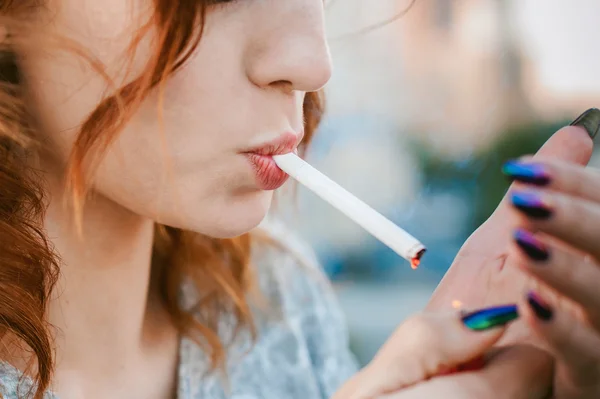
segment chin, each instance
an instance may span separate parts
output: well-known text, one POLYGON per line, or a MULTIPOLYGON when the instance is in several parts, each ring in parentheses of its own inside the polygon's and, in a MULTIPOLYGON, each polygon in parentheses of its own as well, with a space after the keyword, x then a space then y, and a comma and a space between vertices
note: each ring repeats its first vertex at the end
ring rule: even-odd
POLYGON ((188 226, 187 229, 200 232, 205 235, 216 238, 231 238, 239 236, 249 232, 255 228, 265 219, 271 205, 273 197, 273 191, 258 191, 252 193, 236 196, 223 201, 211 208, 215 210, 209 215, 204 214, 201 221, 199 217, 195 226, 188 226))

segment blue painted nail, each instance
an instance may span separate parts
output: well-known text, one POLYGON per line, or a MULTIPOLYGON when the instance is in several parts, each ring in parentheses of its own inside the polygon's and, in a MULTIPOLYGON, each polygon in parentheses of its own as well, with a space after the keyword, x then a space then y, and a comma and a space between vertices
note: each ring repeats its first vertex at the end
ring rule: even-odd
POLYGON ((524 183, 540 186, 544 186, 549 184, 551 180, 550 176, 546 169, 543 165, 535 163, 525 163, 517 161, 508 161, 503 165, 502 172, 511 179, 524 183))
POLYGON ((541 196, 533 192, 527 191, 514 191, 511 195, 511 201, 514 207, 529 217, 536 219, 549 219, 552 215, 552 209, 542 200, 541 196))
POLYGON ((462 317, 462 320, 465 325, 472 330, 477 331, 483 331, 502 326, 518 318, 518 311, 516 305, 507 305, 501 306, 487 308, 468 313, 462 317))

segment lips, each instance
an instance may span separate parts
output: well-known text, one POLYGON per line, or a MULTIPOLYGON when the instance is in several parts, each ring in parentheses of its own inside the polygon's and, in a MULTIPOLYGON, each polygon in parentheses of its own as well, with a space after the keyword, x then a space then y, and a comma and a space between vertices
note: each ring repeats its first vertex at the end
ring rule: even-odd
POLYGON ((246 154, 254 170, 257 184, 260 189, 268 191, 280 188, 287 180, 289 176, 278 167, 270 155, 260 155, 252 153, 248 153, 246 154))
POLYGON ((276 139, 261 146, 242 152, 248 159, 255 173, 256 181, 259 188, 267 191, 274 190, 282 186, 287 180, 290 177, 278 167, 273 159, 273 155, 281 155, 295 151, 302 137, 292 133, 285 133, 276 139))

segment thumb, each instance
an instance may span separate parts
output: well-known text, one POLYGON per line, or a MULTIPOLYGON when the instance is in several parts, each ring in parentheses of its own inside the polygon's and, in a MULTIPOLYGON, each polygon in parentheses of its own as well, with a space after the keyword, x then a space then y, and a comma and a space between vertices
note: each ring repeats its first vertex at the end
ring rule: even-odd
POLYGON ((592 108, 584 112, 569 125, 561 129, 552 136, 541 148, 534 157, 552 158, 564 161, 585 165, 589 162, 593 151, 593 140, 600 130, 600 109, 592 108))
POLYGON ((392 393, 445 372, 482 355, 500 339, 504 332, 503 326, 518 317, 516 305, 510 305, 483 309, 468 313, 424 313, 413 317, 404 322, 380 350, 371 363, 341 388, 332 399, 364 399, 392 393))
POLYGON ((575 120, 571 125, 564 127, 558 131, 551 137, 547 141, 533 157, 549 158, 584 165, 589 162, 593 151, 593 139, 596 135, 600 126, 600 110, 596 109, 592 109, 587 111, 575 120))

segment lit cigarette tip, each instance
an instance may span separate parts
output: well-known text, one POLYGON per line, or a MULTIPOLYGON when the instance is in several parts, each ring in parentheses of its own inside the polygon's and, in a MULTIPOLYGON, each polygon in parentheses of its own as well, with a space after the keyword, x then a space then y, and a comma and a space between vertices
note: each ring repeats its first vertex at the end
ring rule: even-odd
POLYGON ((411 268, 414 270, 416 270, 419 266, 421 262, 421 260, 423 256, 426 252, 426 249, 424 248, 417 253, 417 255, 410 260, 411 268))

